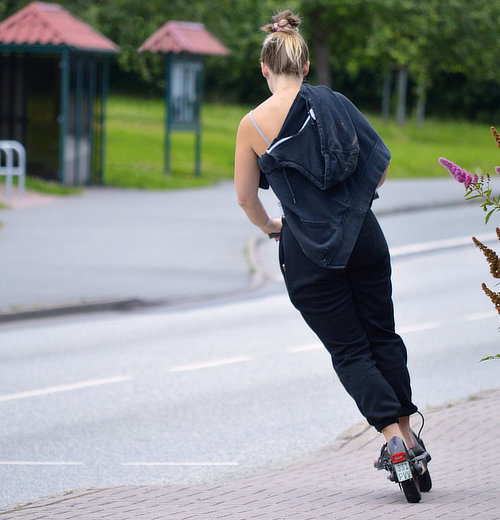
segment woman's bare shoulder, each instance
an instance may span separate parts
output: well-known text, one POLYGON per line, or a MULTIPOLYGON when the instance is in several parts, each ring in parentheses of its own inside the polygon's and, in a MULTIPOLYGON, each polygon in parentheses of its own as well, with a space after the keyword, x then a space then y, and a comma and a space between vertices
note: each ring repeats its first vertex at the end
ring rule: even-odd
POLYGON ((275 97, 271 96, 265 100, 254 108, 253 110, 254 114, 263 114, 275 108, 276 108, 276 102, 275 97))
POLYGON ((252 125, 251 120, 250 112, 247 112, 241 119, 238 125, 238 131, 237 129, 238 135, 239 135, 247 133, 251 126, 252 125))
POLYGON ((272 96, 265 100, 243 116, 239 123, 238 130, 240 132, 253 127, 253 124, 251 120, 251 112, 255 116, 256 114, 258 118, 264 114, 268 113, 274 106, 272 96))

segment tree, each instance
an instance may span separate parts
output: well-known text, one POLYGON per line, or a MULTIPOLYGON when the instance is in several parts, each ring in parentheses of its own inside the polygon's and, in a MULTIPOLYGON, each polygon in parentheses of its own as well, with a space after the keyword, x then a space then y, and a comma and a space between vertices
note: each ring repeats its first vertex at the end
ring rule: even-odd
POLYGON ((370 18, 371 0, 337 0, 333 2, 329 0, 301 0, 299 8, 305 20, 305 37, 310 43, 312 58, 312 67, 315 72, 317 83, 332 86, 332 70, 343 71, 354 74, 358 71, 365 61, 364 50, 368 32, 371 24, 370 18))
POLYGON ((277 11, 275 2, 271 0, 248 0, 244 2, 235 2, 231 0, 210 0, 204 3, 206 7, 202 18, 205 24, 232 52, 229 56, 222 58, 207 58, 207 74, 210 78, 210 89, 212 96, 216 96, 220 99, 244 102, 256 102, 268 96, 269 92, 267 86, 260 73, 260 55, 262 43, 266 35, 259 28, 269 22, 273 14, 277 11))
POLYGON ((367 48, 371 55, 379 58, 383 64, 388 62, 398 71, 400 88, 398 90, 398 123, 403 125, 406 118, 406 77, 409 72, 415 78, 417 99, 417 116, 419 123, 423 125, 426 93, 432 81, 433 75, 440 71, 463 72, 466 76, 499 81, 500 69, 498 59, 500 52, 498 35, 500 31, 500 5, 494 0, 449 0, 445 2, 438 0, 374 0, 373 25, 367 48))
POLYGON ((428 0, 420 0, 416 2, 412 0, 374 0, 373 19, 372 29, 368 40, 367 51, 370 55, 378 59, 385 71, 396 69, 398 74, 398 91, 397 120, 398 124, 403 125, 406 119, 406 96, 408 72, 410 67, 419 62, 420 56, 420 50, 425 41, 426 35, 422 29, 426 24, 428 12, 428 0))

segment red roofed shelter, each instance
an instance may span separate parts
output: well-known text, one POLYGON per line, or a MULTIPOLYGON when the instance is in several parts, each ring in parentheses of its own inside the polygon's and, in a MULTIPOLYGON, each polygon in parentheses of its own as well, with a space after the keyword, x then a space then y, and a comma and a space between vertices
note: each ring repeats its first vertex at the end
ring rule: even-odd
POLYGON ((32 175, 58 180, 64 184, 79 184, 102 183, 103 177, 105 150, 105 109, 108 86, 109 57, 120 50, 117 45, 85 23, 74 17, 57 3, 33 2, 0 23, 0 139, 18 140, 25 146, 27 154, 27 172, 32 175))
POLYGON ((196 131, 196 145, 195 174, 200 175, 201 130, 200 113, 203 89, 203 57, 209 55, 224 56, 231 52, 223 45, 200 23, 176 21, 171 21, 166 23, 146 40, 140 48, 138 52, 150 52, 163 54, 165 58, 165 95, 166 117, 165 152, 165 173, 170 173, 170 132, 175 131, 196 131))

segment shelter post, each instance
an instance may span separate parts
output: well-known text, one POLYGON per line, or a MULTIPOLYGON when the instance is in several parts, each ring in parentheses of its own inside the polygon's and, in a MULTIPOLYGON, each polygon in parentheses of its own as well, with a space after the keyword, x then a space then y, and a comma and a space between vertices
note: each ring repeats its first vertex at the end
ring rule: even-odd
POLYGON ((75 113, 75 125, 74 170, 74 184, 79 184, 80 174, 80 147, 82 123, 82 115, 81 111, 82 101, 83 74, 82 67, 82 55, 76 55, 76 74, 75 113))
POLYGON ((165 126, 166 130, 165 135, 165 152, 164 173, 169 175, 170 171, 170 130, 171 132, 170 123, 170 116, 172 108, 170 102, 170 89, 171 67, 171 61, 170 56, 168 53, 164 58, 165 66, 164 65, 165 73, 164 104, 165 112, 165 126))
POLYGON ((69 92, 70 76, 70 72, 69 51, 65 49, 62 54, 61 63, 61 85, 60 108, 59 124, 60 138, 60 145, 59 154, 60 158, 59 163, 59 179, 61 184, 64 184, 65 180, 66 145, 65 147, 66 140, 68 121, 69 92))
MULTIPOLYGON (((89 66, 89 84, 88 88, 89 94, 88 126, 88 137, 91 150, 94 148, 94 126, 95 120, 94 113, 96 90, 96 60, 94 56, 91 56, 89 66)), ((88 171, 90 172, 89 180, 89 184, 93 182, 93 154, 90 152, 89 157, 88 171)))
POLYGON ((101 122, 100 120, 101 130, 100 140, 101 138, 99 169, 99 184, 104 184, 104 172, 105 150, 106 143, 105 138, 106 105, 107 101, 109 77, 109 59, 105 57, 102 64, 102 86, 101 109, 101 122))
POLYGON ((196 109, 198 111, 196 119, 197 121, 196 135, 195 164, 195 175, 200 177, 201 173, 201 109, 203 101, 204 83, 204 73, 205 65, 203 56, 200 56, 201 66, 199 72, 197 76, 196 87, 196 95, 198 102, 196 109))

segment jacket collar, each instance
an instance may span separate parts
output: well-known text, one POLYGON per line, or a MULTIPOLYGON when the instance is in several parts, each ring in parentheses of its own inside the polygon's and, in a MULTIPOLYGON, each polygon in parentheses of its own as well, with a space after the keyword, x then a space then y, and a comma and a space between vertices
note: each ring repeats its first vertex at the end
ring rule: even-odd
POLYGON ((278 167, 287 166, 293 167, 300 171, 322 190, 326 189, 343 180, 356 170, 359 151, 358 138, 352 121, 343 103, 334 91, 324 86, 313 86, 303 83, 289 110, 282 127, 264 155, 258 160, 263 173, 269 172, 278 167), (311 150, 319 150, 321 157, 312 159, 311 150), (317 163, 320 158, 321 164, 317 163))

